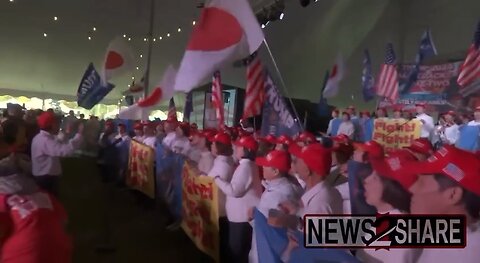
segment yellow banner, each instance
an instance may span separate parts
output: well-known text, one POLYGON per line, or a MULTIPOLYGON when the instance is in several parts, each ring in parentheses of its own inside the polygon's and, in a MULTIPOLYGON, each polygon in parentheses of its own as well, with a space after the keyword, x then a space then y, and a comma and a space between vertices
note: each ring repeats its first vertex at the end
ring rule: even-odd
POLYGON ((212 177, 200 176, 196 174, 189 163, 185 162, 182 174, 182 215, 183 219, 182 223, 182 227, 186 233, 201 251, 212 257, 217 262, 219 262, 219 250, 218 195, 218 189, 212 177))
POLYGON ((127 173, 126 184, 132 188, 138 190, 142 192, 153 199, 155 196, 155 185, 154 168, 155 150, 150 147, 135 141, 136 140, 132 140, 130 146, 129 159, 128 164, 129 172, 127 173))
POLYGON ((377 142, 384 146, 387 152, 396 149, 411 146, 412 141, 420 137, 420 135, 422 124, 419 120, 412 120, 408 121, 405 119, 395 119, 381 118, 375 120, 374 125, 374 129, 372 139, 377 142))

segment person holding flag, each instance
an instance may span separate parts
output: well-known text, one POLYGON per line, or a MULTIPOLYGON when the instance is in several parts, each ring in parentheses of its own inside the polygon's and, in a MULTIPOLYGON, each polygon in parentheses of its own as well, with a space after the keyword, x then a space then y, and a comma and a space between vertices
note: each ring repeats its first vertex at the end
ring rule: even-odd
POLYGON ((415 119, 419 120, 422 124, 421 133, 420 137, 423 138, 431 138, 433 130, 434 130, 434 122, 432 117, 425 113, 426 103, 418 103, 414 106, 416 106, 417 117, 415 119))

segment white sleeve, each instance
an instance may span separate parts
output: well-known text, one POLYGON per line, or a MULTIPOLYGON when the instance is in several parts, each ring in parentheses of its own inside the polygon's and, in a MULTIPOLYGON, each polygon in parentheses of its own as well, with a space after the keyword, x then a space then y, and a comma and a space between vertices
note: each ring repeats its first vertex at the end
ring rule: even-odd
POLYGON ((64 144, 59 142, 54 139, 46 141, 43 148, 43 153, 49 156, 56 157, 64 157, 73 154, 74 151, 79 147, 82 140, 82 136, 81 135, 77 133, 74 138, 69 141, 69 142, 64 144))
POLYGON ((252 181, 250 167, 248 166, 239 166, 234 173, 231 181, 227 182, 221 178, 217 178, 215 181, 218 187, 228 196, 232 196, 238 198, 244 196, 250 187, 252 181))

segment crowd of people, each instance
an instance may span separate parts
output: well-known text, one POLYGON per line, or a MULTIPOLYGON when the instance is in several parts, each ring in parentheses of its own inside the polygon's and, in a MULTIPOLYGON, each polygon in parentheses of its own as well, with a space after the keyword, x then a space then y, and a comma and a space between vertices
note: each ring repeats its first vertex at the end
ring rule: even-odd
MULTIPOLYGON (((22 108, 12 107, 2 123, 0 149, 0 241, 2 245, 1 262, 70 262, 71 246, 62 228, 67 216, 58 199, 58 180, 62 173, 60 158, 83 150, 87 152, 96 147, 105 179, 123 182, 126 171, 119 168, 111 147, 134 140, 156 149, 159 143, 169 152, 180 154, 194 163, 199 175, 212 177, 219 190, 219 215, 220 257, 222 262, 259 262, 253 221, 255 210, 267 218, 270 226, 303 229, 302 217, 307 214, 354 214, 360 212, 403 214, 461 214, 467 217, 467 246, 462 249, 396 249, 388 250, 360 249, 349 252, 362 262, 477 262, 480 245, 480 162, 478 154, 455 147, 460 125, 480 125, 480 108, 476 108, 472 122, 465 116, 461 123, 456 122, 456 113, 449 112, 441 116, 436 128, 432 117, 426 114, 424 104, 417 104, 415 118, 398 107, 393 110, 393 118, 417 119, 422 123, 421 136, 408 147, 387 152, 382 146, 369 138, 365 130, 370 114, 362 111, 361 118, 356 117, 355 108, 350 107, 343 112, 340 120, 339 111, 334 109, 327 133, 305 131, 293 138, 283 135, 277 137, 270 135, 262 137, 244 120, 240 126, 198 130, 197 125, 170 118, 164 121, 135 122, 132 135, 124 124, 107 119, 102 126, 95 118, 89 120, 77 119, 72 113, 62 121, 52 111, 38 112, 22 118, 22 108), (361 166, 365 172, 352 182, 352 172, 361 166), (351 191, 354 183, 359 185, 358 191, 351 191)), ((289 262, 291 253, 304 243, 291 235, 282 256, 283 262, 289 262)), ((379 108, 375 114, 377 118, 387 118, 387 109, 379 108)))

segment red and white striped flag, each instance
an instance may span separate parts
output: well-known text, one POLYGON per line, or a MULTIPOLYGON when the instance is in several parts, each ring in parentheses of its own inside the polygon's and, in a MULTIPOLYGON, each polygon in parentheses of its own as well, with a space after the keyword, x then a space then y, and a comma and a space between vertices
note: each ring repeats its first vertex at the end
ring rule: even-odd
POLYGON ((390 101, 394 102, 399 98, 398 92, 398 88, 399 84, 395 53, 394 52, 392 43, 388 43, 386 50, 385 63, 381 67, 381 69, 376 87, 376 91, 377 95, 388 98, 390 101))
POLYGON ((214 74, 212 82, 212 104, 216 111, 216 116, 219 124, 218 127, 223 129, 224 125, 224 106, 223 99, 222 86, 221 81, 220 72, 216 71, 214 74))
POLYGON ((252 54, 248 61, 247 70, 247 81, 245 101, 244 108, 243 119, 253 117, 261 114, 265 93, 264 89, 265 81, 265 73, 260 59, 256 51, 254 54, 252 54))
POLYGON ((174 121, 178 121, 176 112, 177 112, 173 96, 170 100, 169 105, 168 114, 167 119, 171 121, 174 120, 174 121))
POLYGON ((480 22, 479 20, 476 30, 473 41, 469 49, 465 60, 460 69, 459 75, 457 81, 460 86, 464 87, 470 84, 476 80, 480 78, 480 22))

